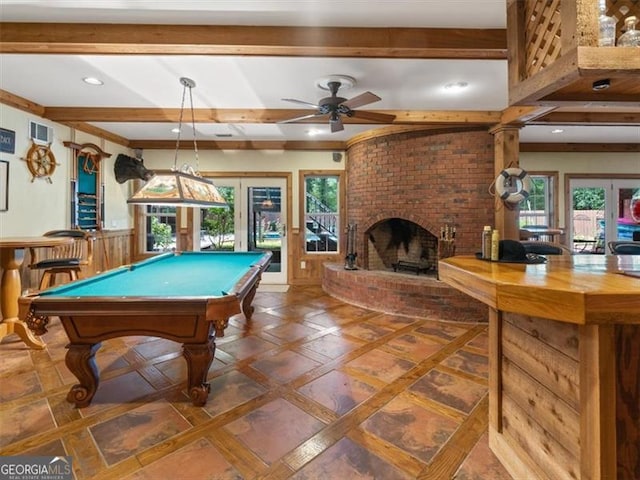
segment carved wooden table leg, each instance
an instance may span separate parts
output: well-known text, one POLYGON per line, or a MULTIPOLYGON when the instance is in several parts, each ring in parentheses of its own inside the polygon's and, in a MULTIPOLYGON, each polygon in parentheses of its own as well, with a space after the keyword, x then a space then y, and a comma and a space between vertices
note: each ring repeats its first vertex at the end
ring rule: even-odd
POLYGON ((87 407, 90 403, 96 392, 99 382, 99 373, 95 361, 95 354, 100 347, 101 343, 95 344, 70 344, 65 358, 66 365, 69 369, 76 377, 80 383, 73 386, 67 394, 67 402, 74 403, 77 408, 87 407))
POLYGON ((192 401, 194 406, 202 406, 206 403, 210 389, 210 384, 206 381, 209 369, 214 359, 215 345, 215 337, 211 336, 208 342, 204 344, 183 344, 183 354, 187 362, 188 372, 188 393, 192 401))
POLYGON ((251 305, 257 291, 258 286, 260 282, 258 280, 252 288, 244 298, 242 302, 242 310, 247 320, 250 320, 255 308, 251 305))

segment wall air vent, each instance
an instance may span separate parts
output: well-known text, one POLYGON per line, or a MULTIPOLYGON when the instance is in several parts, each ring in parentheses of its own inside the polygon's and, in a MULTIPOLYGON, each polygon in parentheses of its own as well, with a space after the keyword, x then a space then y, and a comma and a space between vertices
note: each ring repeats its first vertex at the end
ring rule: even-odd
POLYGON ((33 121, 29 121, 29 138, 33 140, 36 143, 43 145, 47 145, 53 142, 53 128, 46 125, 38 123, 33 121))

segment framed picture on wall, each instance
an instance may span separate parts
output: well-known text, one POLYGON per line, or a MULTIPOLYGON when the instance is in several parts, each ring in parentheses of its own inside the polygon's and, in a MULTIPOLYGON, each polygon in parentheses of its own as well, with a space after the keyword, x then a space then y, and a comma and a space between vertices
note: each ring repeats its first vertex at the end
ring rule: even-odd
POLYGON ((8 198, 9 176, 9 161, 0 160, 0 211, 8 211, 8 198))

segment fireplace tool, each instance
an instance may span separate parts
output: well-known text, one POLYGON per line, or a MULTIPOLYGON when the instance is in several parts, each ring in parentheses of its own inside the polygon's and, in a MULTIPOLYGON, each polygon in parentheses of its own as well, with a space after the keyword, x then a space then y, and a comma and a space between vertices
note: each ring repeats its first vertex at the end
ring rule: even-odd
POLYGON ((357 270, 356 262, 357 254, 355 251, 355 246, 357 226, 353 224, 349 224, 347 232, 347 254, 345 258, 346 261, 345 266, 345 270, 357 270))

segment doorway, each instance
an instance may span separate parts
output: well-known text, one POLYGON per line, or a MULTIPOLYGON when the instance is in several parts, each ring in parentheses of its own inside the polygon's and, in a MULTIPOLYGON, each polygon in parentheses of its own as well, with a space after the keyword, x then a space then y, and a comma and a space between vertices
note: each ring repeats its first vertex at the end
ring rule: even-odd
POLYGON ((618 240, 632 240, 635 232, 640 232, 640 225, 635 222, 631 216, 631 199, 636 192, 640 191, 640 179, 609 179, 587 178, 571 178, 569 182, 568 220, 570 239, 576 253, 587 253, 608 254, 607 242, 618 240))
POLYGON ((216 178, 214 182, 230 206, 229 210, 202 209, 202 235, 208 236, 213 249, 223 249, 237 251, 271 251, 273 255, 271 264, 262 276, 262 284, 287 284, 287 253, 288 249, 287 222, 287 179, 278 177, 258 178, 245 177, 239 178, 216 178))

